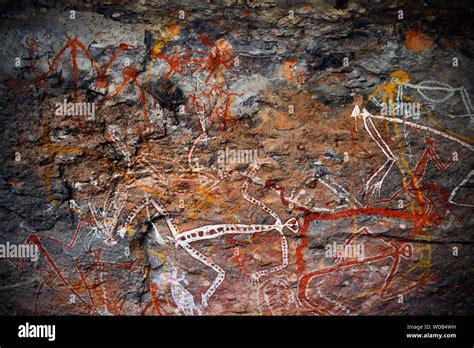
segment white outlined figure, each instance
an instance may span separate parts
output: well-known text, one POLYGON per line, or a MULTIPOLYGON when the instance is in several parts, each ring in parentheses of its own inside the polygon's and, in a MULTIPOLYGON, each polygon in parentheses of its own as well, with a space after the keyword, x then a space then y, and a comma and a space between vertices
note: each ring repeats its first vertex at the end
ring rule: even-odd
MULTIPOLYGON (((410 79, 408 73, 400 70, 392 73, 390 82, 380 86, 373 92, 369 98, 376 106, 381 106, 385 103, 402 105, 405 99, 410 100, 410 98, 404 98, 404 92, 408 89, 414 89, 425 100, 433 107, 452 98, 456 93, 460 94, 466 113, 459 115, 448 115, 452 118, 465 117, 470 117, 469 128, 474 124, 474 121, 472 112, 473 108, 467 90, 463 87, 455 88, 445 83, 429 80, 414 84, 409 83, 410 79), (381 102, 375 96, 381 93, 381 102)), ((394 163, 398 163, 398 159, 376 129, 371 119, 381 119, 385 121, 387 126, 390 122, 401 124, 405 138, 407 134, 406 125, 419 129, 426 130, 449 139, 458 143, 472 151, 473 147, 469 144, 457 138, 432 128, 419 125, 415 123, 396 118, 393 114, 388 116, 384 115, 376 116, 369 114, 365 108, 362 114, 365 127, 368 133, 381 149, 387 159, 385 163, 370 177, 365 187, 364 194, 374 194, 378 196, 381 188, 386 177, 392 168, 394 163), (372 182, 376 176, 383 172, 384 173, 381 179, 374 184, 372 182)), ((468 176, 462 183, 458 185, 450 195, 449 202, 453 204, 467 206, 474 206, 470 204, 455 202, 453 199, 460 187, 464 185, 472 174, 468 174, 468 176)), ((358 106, 354 108, 351 117, 356 117, 361 114, 358 106)), ((411 117, 408 115, 404 115, 404 119, 411 117)), ((405 157, 413 157, 411 153, 405 157)), ((408 148, 410 153, 410 145, 408 144, 408 148)), ((401 154, 403 160, 404 155, 401 154)))
POLYGON ((288 202, 288 206, 291 208, 297 206, 312 212, 326 212, 333 213, 339 210, 347 207, 352 203, 358 206, 362 206, 362 204, 351 194, 340 185, 336 183, 333 179, 329 178, 325 180, 318 178, 317 181, 330 191, 334 196, 338 198, 341 202, 336 207, 332 208, 319 207, 312 205, 308 207, 308 202, 312 202, 313 198, 307 196, 305 190, 299 190, 297 194, 292 193, 290 197, 284 194, 284 188, 274 183, 267 185, 274 192, 280 196, 283 201, 288 202), (298 200, 304 195, 306 195, 306 202, 302 203, 298 200), (345 203, 341 204, 343 200, 345 203))
MULTIPOLYGON (((474 150, 474 146, 453 136, 433 128, 398 118, 379 115, 373 115, 364 108, 362 112, 360 112, 360 108, 356 105, 353 110, 351 116, 356 118, 360 116, 363 118, 365 125, 369 123, 375 128, 371 120, 373 119, 384 120, 392 122, 395 122, 404 126, 408 126, 416 129, 426 131, 450 140, 473 152, 474 150)), ((472 169, 462 182, 454 188, 449 197, 449 202, 453 204, 462 206, 473 207, 474 205, 465 203, 458 203, 453 200, 458 190, 467 183, 474 172, 472 169)), ((389 150, 386 151, 382 150, 388 159, 382 166, 369 180, 369 183, 374 177, 374 175, 380 173, 384 168, 389 160, 394 160, 396 159, 391 150, 381 137, 377 139, 374 136, 373 138, 382 149, 382 147, 379 142, 389 150)), ((392 166, 391 164, 390 166, 383 176, 381 181, 376 184, 381 186, 384 180, 392 166)), ((451 162, 457 157, 457 153, 454 151, 451 162)), ((367 130, 372 137, 370 130, 366 127, 367 130)), ((377 132, 378 137, 381 135, 377 132)), ((368 184, 366 188, 370 187, 368 184)))
POLYGON ((177 307, 176 314, 193 315, 201 315, 202 313, 201 308, 195 304, 194 299, 192 295, 188 290, 183 287, 182 282, 186 283, 185 275, 184 273, 178 278, 178 268, 172 265, 171 275, 171 279, 167 280, 170 285, 171 296, 177 307))
POLYGON ((448 115, 452 118, 469 117, 472 119, 474 115, 472 112, 474 108, 471 103, 469 95, 467 91, 464 87, 455 88, 445 83, 433 80, 426 80, 428 81, 423 81, 417 84, 406 83, 405 86, 413 89, 417 91, 420 96, 428 102, 432 104, 437 104, 442 103, 453 97, 455 93, 459 93, 463 102, 466 114, 456 115, 448 115), (443 97, 435 98, 427 95, 428 91, 440 92, 444 92, 447 94, 443 97))
POLYGON ((462 182, 455 187, 451 193, 448 200, 450 202, 449 203, 460 206, 470 207, 474 207, 474 204, 461 203, 457 202, 454 201, 454 197, 455 197, 459 189, 468 183, 470 179, 474 174, 474 170, 471 170, 468 175, 464 178, 462 182))
POLYGON ((113 236, 119 224, 118 220, 124 206, 122 202, 119 201, 120 192, 118 192, 114 199, 109 199, 109 196, 107 196, 101 208, 97 208, 90 202, 87 204, 93 220, 94 224, 91 230, 90 234, 100 239, 104 239, 106 244, 113 245, 117 243, 113 236))
POLYGON ((448 115, 452 118, 469 117, 473 120, 474 114, 471 112, 474 110, 468 92, 464 86, 456 88, 446 83, 434 80, 430 80, 422 81, 417 84, 413 84, 409 82, 410 80, 408 73, 401 71, 396 71, 391 74, 392 78, 390 82, 377 88, 372 95, 371 101, 377 106, 382 106, 383 103, 391 103, 395 101, 398 103, 403 103, 405 89, 409 88, 414 90, 427 102, 433 107, 435 107, 441 103, 445 102, 452 98, 455 94, 459 93, 466 113, 459 115, 448 115), (384 94, 382 96, 382 103, 372 96, 384 90, 384 94), (435 93, 445 95, 437 97, 435 93), (393 100, 394 94, 396 91, 395 100, 393 100), (431 91, 433 95, 428 95, 431 91))

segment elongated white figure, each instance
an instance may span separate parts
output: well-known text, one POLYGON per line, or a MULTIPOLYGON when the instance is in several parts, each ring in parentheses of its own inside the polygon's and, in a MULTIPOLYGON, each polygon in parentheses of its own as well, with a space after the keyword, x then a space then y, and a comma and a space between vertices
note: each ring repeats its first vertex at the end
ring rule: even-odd
POLYGON ((377 195, 379 195, 382 186, 384 181, 388 174, 391 170, 394 164, 397 160, 397 158, 387 144, 383 139, 375 126, 373 122, 369 117, 369 114, 365 108, 361 114, 358 106, 356 105, 353 110, 351 117, 357 118, 358 116, 362 115, 363 120, 365 128, 367 132, 384 154, 387 158, 383 165, 370 177, 366 184, 365 193, 370 194, 371 191, 377 195), (382 177, 378 182, 371 186, 371 182, 384 170, 386 170, 382 177))

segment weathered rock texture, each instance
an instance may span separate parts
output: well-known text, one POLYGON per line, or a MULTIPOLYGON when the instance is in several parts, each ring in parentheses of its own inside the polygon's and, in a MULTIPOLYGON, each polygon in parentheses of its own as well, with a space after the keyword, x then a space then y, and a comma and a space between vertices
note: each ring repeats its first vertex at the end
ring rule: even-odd
POLYGON ((0 314, 259 315, 473 314, 473 267, 473 108, 468 96, 474 92, 472 10, 469 1, 312 1, 288 4, 269 1, 186 2, 178 5, 149 0, 102 4, 88 2, 14 1, 1 5, 1 115, 0 242, 4 248, 28 244, 40 256, 35 263, 30 256, 1 258, 0 314))

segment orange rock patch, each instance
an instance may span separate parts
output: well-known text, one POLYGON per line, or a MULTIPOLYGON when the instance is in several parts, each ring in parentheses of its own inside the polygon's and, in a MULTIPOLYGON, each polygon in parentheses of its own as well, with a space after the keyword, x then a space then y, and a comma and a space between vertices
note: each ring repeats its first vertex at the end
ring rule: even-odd
POLYGON ((282 64, 282 75, 286 78, 288 82, 299 85, 304 84, 305 78, 304 73, 305 72, 301 69, 294 70, 297 64, 297 60, 292 58, 286 61, 282 64))
POLYGON ((409 50, 416 51, 427 51, 432 49, 433 45, 433 40, 424 34, 418 29, 414 28, 407 31, 405 40, 406 46, 409 50))

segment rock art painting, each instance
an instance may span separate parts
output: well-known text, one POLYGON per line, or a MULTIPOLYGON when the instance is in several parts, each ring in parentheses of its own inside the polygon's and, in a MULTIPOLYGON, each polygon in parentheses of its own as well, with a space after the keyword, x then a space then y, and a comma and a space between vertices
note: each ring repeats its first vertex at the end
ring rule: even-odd
POLYGON ((472 8, 468 1, 341 1, 319 0, 302 2, 254 1, 249 0, 168 2, 157 0, 94 2, 37 0, 20 5, 10 0, 1 4, 1 87, 0 310, 1 315, 117 315, 170 316, 230 315, 300 316, 383 315, 464 315, 473 313, 474 108, 472 103, 474 90, 472 8))

